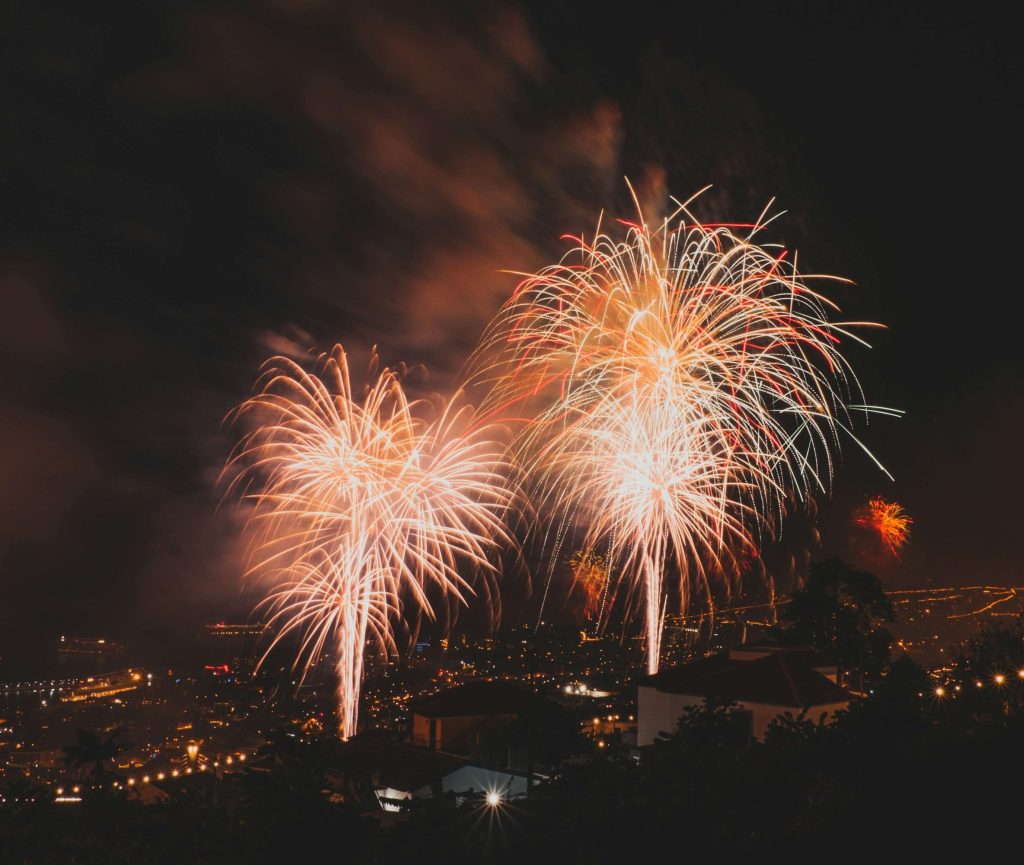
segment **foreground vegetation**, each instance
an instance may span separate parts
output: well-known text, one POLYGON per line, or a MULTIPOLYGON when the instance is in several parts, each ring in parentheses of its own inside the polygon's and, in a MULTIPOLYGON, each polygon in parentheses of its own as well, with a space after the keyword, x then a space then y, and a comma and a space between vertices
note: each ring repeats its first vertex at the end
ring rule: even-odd
MULTIPOLYGON (((198 778, 186 793, 148 807, 121 795, 94 796, 75 806, 59 807, 8 775, 0 815, 0 863, 50 863, 286 863, 308 855, 344 863, 446 862, 632 862, 654 851, 674 851, 679 858, 708 854, 726 858, 771 854, 790 857, 872 855, 979 852, 1015 844, 1020 800, 1016 790, 1024 763, 1024 622, 985 631, 960 649, 944 679, 932 678, 907 658, 884 662, 887 651, 870 616, 851 624, 865 633, 860 643, 821 623, 838 622, 828 605, 843 592, 827 590, 807 617, 820 623, 802 638, 827 646, 841 640, 849 657, 866 659, 870 674, 858 671, 870 691, 827 727, 808 717, 781 717, 761 742, 752 742, 727 705, 706 705, 683 716, 677 731, 643 752, 641 761, 624 746, 599 754, 564 737, 566 757, 548 780, 537 785, 528 799, 493 807, 478 798, 443 796, 416 802, 398 823, 385 827, 367 808, 332 792, 326 776, 337 744, 329 738, 305 743, 281 736, 268 743, 263 771, 250 770, 222 781, 198 778)), ((115 745, 85 736, 67 749, 69 760, 88 773, 102 773, 115 745)), ((878 622, 888 618, 874 599, 878 622)))

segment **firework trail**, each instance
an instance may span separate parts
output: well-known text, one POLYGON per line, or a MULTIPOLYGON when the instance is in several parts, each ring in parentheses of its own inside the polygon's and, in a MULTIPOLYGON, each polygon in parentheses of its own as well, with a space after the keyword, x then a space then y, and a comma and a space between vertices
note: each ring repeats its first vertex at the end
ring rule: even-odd
POLYGON ((642 219, 624 223, 624 239, 617 240, 598 229, 590 242, 578 236, 561 263, 527 275, 489 327, 470 363, 470 381, 486 389, 485 411, 522 424, 513 444, 514 455, 532 481, 530 500, 553 516, 541 542, 555 553, 577 531, 585 532, 584 550, 608 549, 609 563, 631 602, 644 608, 648 671, 657 671, 666 603, 665 574, 679 574, 674 587, 684 609, 693 593, 737 572, 736 556, 756 553, 755 539, 762 528, 780 525, 787 490, 804 498, 812 488, 828 489, 841 434, 850 432, 851 412, 890 411, 847 401, 860 387, 839 346, 843 337, 862 342, 848 328, 870 324, 829 322, 834 304, 808 286, 784 250, 753 242, 767 222, 745 226, 698 223, 685 203, 653 229, 642 219))
POLYGON ((854 523, 878 536, 894 558, 899 559, 902 548, 909 539, 913 521, 898 503, 888 502, 880 497, 874 497, 854 512, 854 523))
POLYGON ((283 356, 268 360, 254 395, 236 413, 256 425, 242 440, 228 465, 236 471, 231 487, 254 505, 249 527, 253 573, 263 574, 272 588, 265 600, 277 633, 269 649, 289 634, 299 637, 295 665, 305 676, 329 649, 336 651, 340 729, 345 738, 355 732, 366 647, 386 654, 396 651, 393 626, 398 617, 447 615, 475 592, 467 574, 482 576, 483 595, 495 610, 491 582, 497 573, 491 554, 512 541, 505 527, 507 512, 516 500, 506 479, 505 449, 498 428, 477 424, 471 409, 454 400, 436 405, 433 421, 422 417, 431 406, 407 398, 398 372, 385 369, 374 377, 361 400, 353 397, 345 352, 339 347, 317 359, 311 372, 283 356))

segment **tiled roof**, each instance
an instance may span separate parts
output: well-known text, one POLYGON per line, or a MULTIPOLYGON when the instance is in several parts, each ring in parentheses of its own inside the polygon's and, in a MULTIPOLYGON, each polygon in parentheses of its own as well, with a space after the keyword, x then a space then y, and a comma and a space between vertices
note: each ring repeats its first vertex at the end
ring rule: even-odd
POLYGON ((849 702, 850 693, 801 661, 797 653, 772 652, 755 660, 731 660, 726 653, 665 671, 640 683, 668 693, 798 709, 849 702))
POLYGON ((526 711, 535 696, 513 682, 497 681, 481 681, 468 683, 439 693, 414 703, 411 707, 413 714, 434 718, 443 717, 502 715, 516 715, 526 711))
POLYGON ((370 734, 363 734, 351 738, 341 746, 338 763, 343 771, 371 780, 380 786, 411 792, 422 788, 467 765, 464 761, 454 755, 390 741, 370 734))
POLYGON ((765 655, 771 653, 786 653, 789 657, 794 658, 814 669, 831 668, 835 666, 835 662, 822 653, 806 645, 791 645, 781 644, 769 637, 756 642, 743 644, 730 650, 730 656, 739 659, 749 659, 753 655, 765 655), (738 657, 744 655, 748 656, 745 658, 738 657))

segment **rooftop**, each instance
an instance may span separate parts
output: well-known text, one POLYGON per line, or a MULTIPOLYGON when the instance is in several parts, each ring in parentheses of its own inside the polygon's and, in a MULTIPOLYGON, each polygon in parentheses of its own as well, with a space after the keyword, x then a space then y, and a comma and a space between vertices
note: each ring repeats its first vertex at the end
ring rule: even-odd
POLYGON ((411 713, 426 717, 488 716, 493 715, 517 715, 527 710, 534 695, 513 682, 501 681, 480 681, 469 683, 449 689, 414 703, 411 707, 411 713))
POLYGON ((771 653, 785 653, 788 657, 798 660, 810 668, 818 670, 835 668, 835 662, 827 656, 809 646, 796 646, 783 644, 771 638, 765 638, 752 643, 746 643, 729 650, 729 656, 735 660, 753 660, 771 653))
POLYGON ((808 665, 801 657, 802 651, 770 651, 754 659, 736 659, 725 653, 663 671, 642 681, 641 685, 654 687, 661 692, 797 709, 848 702, 852 696, 847 691, 808 665))
POLYGON ((361 734, 350 739, 342 746, 339 759, 339 769, 371 780, 379 786, 410 792, 424 788, 467 764, 455 755, 429 750, 402 743, 395 742, 370 734, 361 734))

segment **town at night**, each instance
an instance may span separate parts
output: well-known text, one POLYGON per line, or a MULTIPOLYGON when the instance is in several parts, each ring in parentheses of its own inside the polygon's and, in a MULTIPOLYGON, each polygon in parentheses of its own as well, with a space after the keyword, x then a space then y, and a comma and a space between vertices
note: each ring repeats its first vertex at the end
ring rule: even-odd
POLYGON ((981 858, 1015 849, 1024 753, 1024 572, 1017 535, 1024 478, 1015 445, 1024 422, 1012 231, 1020 172, 1013 109, 1022 91, 1012 31, 995 8, 896 9, 874 4, 586 5, 573 0, 362 4, 336 0, 163 0, 93 5, 13 1, 2 39, 5 196, 0 248, 0 479, 0 865, 472 862, 618 863, 645 860, 981 858))

